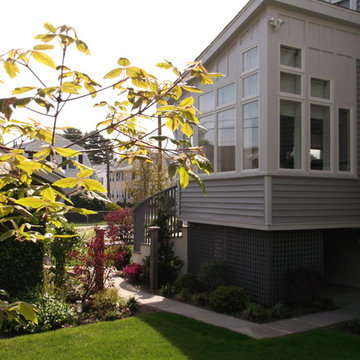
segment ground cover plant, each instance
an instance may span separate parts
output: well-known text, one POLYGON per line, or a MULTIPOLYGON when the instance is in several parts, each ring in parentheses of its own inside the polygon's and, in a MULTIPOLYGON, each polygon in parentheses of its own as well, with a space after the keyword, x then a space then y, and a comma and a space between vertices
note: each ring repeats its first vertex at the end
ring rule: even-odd
POLYGON ((324 329, 278 338, 259 340, 252 339, 225 329, 206 324, 178 315, 166 313, 154 313, 112 322, 105 322, 67 329, 62 329, 47 333, 23 336, 11 339, 0 340, 0 359, 5 360, 42 360, 55 359, 59 360, 118 359, 136 360, 167 359, 184 359, 209 360, 213 359, 256 360, 262 359, 273 360, 325 360, 338 359, 355 360, 359 359, 360 349, 359 337, 324 329))

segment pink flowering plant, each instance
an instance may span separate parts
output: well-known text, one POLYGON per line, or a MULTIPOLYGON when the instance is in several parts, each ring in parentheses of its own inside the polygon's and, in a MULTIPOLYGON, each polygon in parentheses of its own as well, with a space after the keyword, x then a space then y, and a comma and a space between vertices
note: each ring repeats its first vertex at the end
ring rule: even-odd
POLYGON ((137 263, 133 263, 125 266, 125 268, 123 270, 123 275, 125 278, 127 280, 131 282, 137 282, 142 280, 142 277, 144 272, 146 268, 146 266, 137 263))

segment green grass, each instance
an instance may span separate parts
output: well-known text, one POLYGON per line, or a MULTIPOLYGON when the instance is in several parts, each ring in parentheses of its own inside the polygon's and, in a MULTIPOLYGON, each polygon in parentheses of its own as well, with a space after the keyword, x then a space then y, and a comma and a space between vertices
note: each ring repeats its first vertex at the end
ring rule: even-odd
POLYGON ((181 359, 212 360, 233 359, 256 360, 262 359, 271 360, 305 360, 360 359, 360 337, 323 329, 319 329, 311 332, 293 335, 281 338, 257 340, 220 328, 212 326, 174 314, 164 313, 154 313, 118 321, 100 323, 69 329, 64 329, 41 334, 21 336, 16 338, 0 340, 0 359, 4 360, 55 359, 87 360, 104 359, 108 360, 117 359, 131 359, 136 360, 157 359, 181 359))

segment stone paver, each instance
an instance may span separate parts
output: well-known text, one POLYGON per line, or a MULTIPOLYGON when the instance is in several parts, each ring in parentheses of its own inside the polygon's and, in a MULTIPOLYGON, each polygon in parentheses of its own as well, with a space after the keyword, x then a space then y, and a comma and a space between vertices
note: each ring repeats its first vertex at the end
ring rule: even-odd
POLYGON ((291 319, 277 321, 264 324, 259 324, 215 312, 159 296, 141 291, 140 287, 133 286, 119 277, 114 277, 115 285, 118 290, 120 295, 125 298, 134 296, 140 304, 146 304, 161 311, 165 311, 182 315, 213 325, 225 328, 235 332, 240 333, 255 339, 259 339, 284 336, 291 334, 312 330, 316 328, 331 325, 343 321, 352 319, 359 314, 360 308, 352 303, 341 309, 321 313, 311 314, 291 319))

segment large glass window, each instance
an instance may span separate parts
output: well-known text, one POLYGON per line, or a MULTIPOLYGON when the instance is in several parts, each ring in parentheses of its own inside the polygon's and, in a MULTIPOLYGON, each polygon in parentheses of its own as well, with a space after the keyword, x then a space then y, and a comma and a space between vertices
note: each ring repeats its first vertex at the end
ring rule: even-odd
POLYGON ((310 155, 311 169, 316 170, 330 170, 330 108, 327 106, 317 105, 311 104, 311 140, 310 155))
POLYGON ((199 129, 199 146, 202 146, 206 157, 207 157, 212 164, 214 163, 214 157, 215 125, 215 115, 213 114, 201 118, 200 120, 200 124, 207 129, 207 131, 203 129, 199 129))
POLYGON ((259 114, 258 107, 258 101, 254 101, 243 105, 243 169, 254 169, 258 168, 258 155, 259 150, 258 139, 259 114))
POLYGON ((280 72, 280 91, 283 92, 299 95, 301 94, 301 75, 284 72, 280 72))
POLYGON ((339 127, 338 133, 339 135, 339 171, 351 171, 350 164, 350 142, 351 144, 350 137, 350 110, 346 109, 339 109, 338 115, 339 127))
POLYGON ((325 99, 330 99, 330 81, 328 80, 319 79, 315 78, 311 78, 311 96, 314 97, 325 99))
POLYGON ((199 111, 205 113, 203 112, 207 112, 213 110, 215 106, 215 95, 214 91, 212 91, 207 93, 206 93, 199 96, 199 111))
POLYGON ((291 67, 300 68, 302 67, 301 56, 301 49, 296 48, 284 45, 280 45, 280 64, 283 65, 291 67))
POLYGON ((233 83, 222 87, 218 89, 218 106, 222 106, 230 104, 235 103, 236 97, 235 87, 235 83, 233 83))
POLYGON ((297 169, 301 169, 301 148, 302 150, 301 141, 301 103, 292 101, 282 100, 280 102, 280 168, 297 169))
POLYGON ((217 156, 217 171, 231 171, 235 170, 235 133, 236 111, 234 108, 229 110, 223 111, 218 113, 218 133, 217 156))
POLYGON ((243 97, 248 97, 258 95, 258 73, 256 73, 254 74, 243 78, 243 97))
POLYGON ((245 72, 253 70, 257 68, 258 68, 258 47, 255 47, 243 53, 243 72, 245 72))

